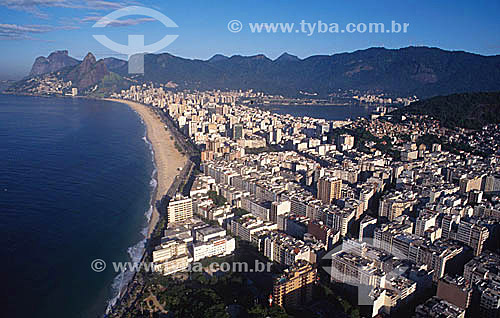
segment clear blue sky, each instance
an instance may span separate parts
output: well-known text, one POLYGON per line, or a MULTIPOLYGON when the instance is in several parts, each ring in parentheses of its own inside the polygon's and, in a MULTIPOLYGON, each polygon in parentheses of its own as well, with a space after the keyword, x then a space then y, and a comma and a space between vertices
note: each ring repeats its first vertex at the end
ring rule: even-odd
POLYGON ((188 58, 207 59, 218 53, 226 55, 252 55, 262 53, 273 59, 286 52, 302 57, 319 54, 327 55, 377 46, 397 48, 413 45, 423 45, 452 50, 462 50, 487 55, 495 55, 500 53, 500 1, 440 0, 341 1, 337 0, 291 1, 276 0, 232 1, 227 0, 163 1, 57 0, 0 0, 0 47, 2 53, 0 79, 19 78, 27 74, 35 58, 41 55, 46 56, 53 50, 68 49, 72 56, 82 59, 89 50, 99 57, 112 56, 124 58, 103 46, 93 38, 91 34, 104 34, 114 41, 127 45, 127 34, 144 34, 146 44, 155 42, 167 34, 179 34, 178 39, 161 51, 188 58), (259 34, 250 32, 248 23, 261 22, 284 22, 295 23, 297 28, 302 19, 313 24, 319 20, 329 23, 338 23, 342 29, 348 22, 359 23, 381 22, 389 26, 392 20, 409 23, 408 32, 404 34, 342 33, 316 33, 310 36, 302 33, 289 33, 259 34), (172 19, 179 28, 166 28, 159 22, 138 16, 124 17, 122 24, 100 29, 91 28, 95 20, 118 8, 131 5, 139 5, 155 9, 172 19), (228 22, 234 19, 241 21, 244 27, 240 33, 228 32, 228 22))

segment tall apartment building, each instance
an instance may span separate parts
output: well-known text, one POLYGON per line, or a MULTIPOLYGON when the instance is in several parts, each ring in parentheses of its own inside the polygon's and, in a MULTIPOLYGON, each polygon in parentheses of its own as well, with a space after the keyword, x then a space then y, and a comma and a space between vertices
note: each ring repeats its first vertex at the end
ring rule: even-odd
POLYGON ((481 190, 482 180, 482 176, 467 176, 460 179, 459 184, 460 188, 460 192, 461 194, 465 194, 472 190, 481 190))
POLYGON ((241 208, 249 212, 256 217, 266 221, 271 221, 271 206, 272 202, 260 199, 253 195, 249 196, 242 197, 241 202, 241 208))
POLYGON ((424 212, 419 215, 416 220, 415 227, 415 234, 421 237, 425 237, 425 232, 431 227, 436 225, 437 214, 435 214, 424 212))
POLYGON ((464 277, 469 284, 475 284, 479 281, 483 279, 495 279, 499 274, 498 270, 500 267, 500 255, 493 253, 489 252, 485 252, 480 255, 475 257, 464 265, 464 277))
POLYGON ((236 124, 233 126, 232 133, 232 139, 235 140, 242 139, 243 137, 243 125, 241 124, 236 124))
POLYGON ((393 253, 393 241, 397 234, 412 234, 412 228, 411 224, 412 223, 408 224, 409 218, 406 216, 402 216, 396 221, 387 224, 383 224, 378 227, 375 227, 373 231, 373 243, 375 247, 380 248, 390 253, 393 253))
POLYGON ((354 137, 350 135, 346 134, 341 134, 343 135, 338 136, 337 141, 337 145, 339 150, 343 151, 352 149, 354 146, 354 137))
POLYGON ((482 280, 478 284, 474 286, 480 296, 479 309, 479 313, 481 318, 496 318, 500 317, 500 283, 497 276, 496 280, 492 279, 482 280))
POLYGON ((324 224, 320 221, 310 221, 308 224, 308 233, 314 237, 318 240, 325 244, 327 250, 331 250, 336 243, 340 240, 340 231, 335 231, 334 229, 330 228, 324 224))
POLYGON ((381 198, 378 213, 380 217, 386 217, 389 221, 393 221, 396 218, 403 214, 404 211, 412 208, 414 204, 416 204, 415 194, 411 193, 391 193, 381 198))
POLYGON ((459 243, 455 244, 449 240, 444 242, 436 241, 433 243, 428 239, 419 237, 412 234, 402 233, 398 234, 389 228, 383 227, 375 230, 375 234, 374 243, 375 247, 380 248, 389 253, 401 259, 406 259, 418 265, 427 265, 428 271, 433 270, 433 281, 437 282, 439 278, 443 277, 444 275, 447 262, 459 255, 463 251, 463 247, 459 243))
POLYGON ((359 237, 359 241, 363 241, 363 239, 373 239, 374 237, 374 231, 376 227, 377 220, 369 215, 365 215, 361 221, 360 224, 359 237))
POLYGON ((317 197, 325 204, 331 204, 332 200, 341 198, 341 192, 342 182, 339 178, 331 177, 323 177, 319 179, 317 187, 317 197))
POLYGON ((169 203, 167 210, 168 224, 172 223, 185 221, 191 219, 193 216, 193 205, 192 198, 186 198, 179 194, 177 194, 169 203))
POLYGON ((270 220, 275 223, 277 223, 278 217, 290 212, 291 206, 291 205, 290 201, 283 201, 279 202, 272 202, 271 207, 270 216, 270 220))
POLYGON ((461 221, 458 226, 456 237, 456 241, 457 240, 473 248, 475 257, 476 256, 480 255, 482 251, 484 243, 489 236, 489 232, 486 227, 471 223, 463 221, 461 221))
POLYGON ((351 250, 346 251, 342 250, 332 255, 331 277, 331 281, 335 281, 340 283, 356 285, 362 285, 376 287, 382 286, 387 274, 378 268, 376 262, 365 256, 361 255, 357 251, 351 250))
POLYGON ((267 232, 259 238, 259 242, 257 242, 260 251, 268 258, 273 261, 283 265, 291 265, 300 260, 304 260, 312 264, 315 264, 325 252, 325 245, 321 242, 316 240, 312 237, 307 241, 300 240, 286 234, 277 232, 267 232))
POLYGON ((254 238, 254 234, 263 231, 269 231, 278 230, 278 224, 271 222, 264 221, 255 217, 249 213, 241 217, 233 219, 229 222, 228 228, 233 235, 238 237, 246 241, 251 242, 254 238))
POLYGON ((336 209, 331 210, 327 210, 325 214, 325 224, 329 227, 336 231, 339 231, 341 236, 345 236, 347 233, 350 226, 354 220, 355 216, 355 210, 350 209, 342 210, 336 209))
POLYGON ((284 274, 275 279, 273 286, 273 302, 279 306, 284 307, 297 307, 312 300, 313 285, 316 281, 317 275, 317 269, 315 268, 309 263, 305 261, 298 261, 291 267, 284 270, 284 274))
POLYGON ((405 304, 412 300, 415 295, 417 283, 409 279, 402 276, 389 274, 385 281, 386 295, 384 303, 385 307, 384 310, 387 314, 391 314, 392 311, 405 304))
POLYGON ((500 317, 500 277, 499 273, 500 263, 500 255, 493 253, 487 252, 475 257, 466 264, 464 268, 464 277, 468 284, 474 289, 475 301, 472 302, 471 306, 475 309, 479 309, 479 314, 481 317, 492 318, 496 318, 500 317))
POLYGON ((484 178, 483 177, 482 189, 486 192, 500 191, 500 175, 491 175, 484 178))
POLYGON ((443 217, 441 225, 442 231, 442 239, 454 238, 452 237, 452 227, 455 222, 457 218, 457 216, 456 216, 448 214, 443 217))

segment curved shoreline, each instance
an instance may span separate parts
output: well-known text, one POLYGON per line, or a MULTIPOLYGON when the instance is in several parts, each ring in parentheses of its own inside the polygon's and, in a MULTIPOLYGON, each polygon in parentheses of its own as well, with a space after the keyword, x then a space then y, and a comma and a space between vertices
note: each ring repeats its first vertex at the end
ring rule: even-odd
POLYGON ((176 169, 184 166, 188 159, 175 148, 173 139, 170 132, 165 127, 165 125, 149 107, 136 102, 126 100, 107 98, 106 100, 121 103, 126 105, 139 114, 146 128, 146 137, 152 145, 154 157, 154 161, 157 169, 156 174, 157 185, 152 202, 153 204, 153 210, 149 222, 148 232, 146 238, 150 237, 155 228, 160 216, 156 203, 164 196, 176 177, 180 172, 176 169))

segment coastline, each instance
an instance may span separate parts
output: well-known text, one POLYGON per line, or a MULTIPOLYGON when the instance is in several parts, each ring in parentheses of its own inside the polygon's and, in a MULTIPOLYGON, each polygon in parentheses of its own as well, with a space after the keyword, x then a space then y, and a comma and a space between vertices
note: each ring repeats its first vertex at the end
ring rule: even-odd
MULTIPOLYGON (((158 191, 158 181, 167 189, 174 187, 176 182, 170 187, 171 180, 176 180, 181 173, 172 162, 171 158, 180 158, 181 162, 187 161, 177 150, 168 134, 175 135, 175 131, 165 131, 165 123, 157 117, 159 111, 139 103, 136 109, 121 100, 112 100, 122 104, 109 104, 101 98, 93 98, 79 97, 75 99, 68 97, 53 99, 49 97, 41 99, 37 96, 2 95, 6 106, 2 113, 7 123, 16 122, 17 124, 1 126, 5 129, 23 129, 22 133, 15 133, 21 130, 12 130, 12 136, 24 136, 35 144, 39 142, 37 138, 31 138, 33 131, 39 128, 44 132, 43 147, 26 147, 26 149, 40 149, 42 154, 48 154, 45 163, 51 173, 51 181, 69 172, 60 164, 65 164, 65 159, 58 161, 51 161, 55 152, 61 158, 71 158, 71 162, 87 163, 87 158, 95 158, 96 177, 89 172, 82 174, 70 173, 75 179, 60 177, 61 184, 54 185, 63 193, 70 187, 75 196, 67 199, 67 207, 77 206, 83 196, 97 197, 96 201, 86 200, 86 204, 67 213, 62 209, 57 221, 63 220, 68 223, 51 222, 46 225, 51 229, 63 224, 69 229, 75 224, 80 234, 74 236, 72 231, 64 231, 68 236, 62 241, 69 245, 73 236, 85 252, 74 264, 85 266, 79 271, 82 275, 75 275, 69 266, 57 270, 61 277, 79 284, 79 288, 93 288, 86 298, 67 293, 67 287, 63 284, 47 287, 47 295, 58 295, 58 299, 68 299, 67 304, 79 306, 83 316, 103 317, 101 315, 111 301, 117 301, 116 294, 123 294, 136 272, 127 272, 117 279, 110 266, 106 273, 97 274, 90 270, 87 259, 95 257, 105 257, 106 261, 127 261, 140 262, 146 247, 150 247, 147 237, 153 228, 160 229, 156 215, 162 221, 166 211, 154 201, 166 195, 158 191), (72 139, 67 139, 59 148, 59 132, 67 133, 66 129, 78 129, 78 137, 85 142, 99 142, 105 139, 103 151, 100 146, 87 149, 79 147, 75 148, 72 139), (29 128, 20 125, 26 120, 40 121, 31 114, 47 114, 43 125, 31 124, 29 128), (101 252, 96 252, 94 242, 105 240, 107 232, 115 234, 116 244, 109 244, 105 241, 99 247, 101 252), (92 208, 96 216, 103 211, 111 211, 100 217, 83 217, 83 213, 90 204, 99 208, 92 208), (95 233, 90 241, 83 226, 88 224, 104 231, 95 233), (76 127, 66 124, 65 119, 81 121, 83 113, 88 124, 76 127), (160 132, 170 147, 157 147, 154 138, 160 132), (163 152, 167 166, 162 171, 169 176, 161 178, 161 169, 164 165, 159 164, 158 154, 163 152), (87 184, 104 185, 103 188, 96 187, 82 192, 74 190, 87 189, 87 184), (98 190, 101 196, 92 195, 92 190, 98 190), (121 189, 113 189, 114 184, 122 184, 121 189), (10 110, 14 111, 15 119, 10 118, 10 110), (25 104, 33 108, 16 107, 25 104), (65 154, 81 154, 74 157, 65 154), (130 112, 127 106, 133 108, 134 112, 130 112), (70 185, 64 180, 73 180, 70 185), (107 120, 114 117, 112 124, 107 120), (130 190, 135 194, 130 198, 130 190), (64 108, 74 104, 71 109, 64 108), (51 127, 58 127, 57 132, 51 127), (114 212, 120 210, 119 216, 114 212), (23 114, 28 115, 24 120, 23 114), (153 122, 148 121, 149 116, 153 122)), ((18 170, 13 169, 14 175, 6 174, 13 185, 17 185, 17 179, 10 177, 22 174, 23 169, 18 170)), ((42 242, 58 257, 66 257, 46 241, 42 242)), ((43 236, 44 239, 57 241, 61 234, 51 230, 52 235, 43 236)), ((41 237, 45 232, 41 227, 37 227, 36 235, 41 237)), ((25 167, 38 170, 38 166, 26 164, 25 167)), ((16 194, 8 183, 9 191, 6 195, 16 194)), ((48 262, 52 256, 41 266, 57 266, 48 262)), ((17 161, 15 157, 8 156, 4 159, 17 161)), ((56 203, 61 198, 54 194, 56 203)), ((29 156, 25 156, 26 162, 30 162, 29 156)), ((75 165, 69 164, 64 166, 71 168, 75 165)), ((10 153, 16 153, 7 147, 10 153)), ((25 174, 30 177, 37 174, 25 174)), ((38 215, 32 215, 38 221, 38 215)), ((27 239, 26 244, 33 244, 27 239)), ((8 146, 16 144, 7 142, 8 146)), ((53 197, 45 196, 41 199, 53 197)))
MULTIPOLYGON (((148 222, 141 232, 145 238, 133 246, 129 247, 129 254, 133 262, 138 263, 146 262, 148 258, 147 251, 152 235, 156 235, 157 226, 160 220, 165 217, 166 211, 160 210, 165 206, 163 201, 167 195, 173 195, 188 179, 193 170, 193 165, 189 145, 183 144, 184 139, 179 140, 178 131, 167 122, 163 121, 160 116, 150 107, 141 103, 122 99, 110 98, 103 98, 103 100, 125 104, 138 114, 146 128, 146 135, 142 138, 148 145, 153 155, 154 170, 152 176, 153 187, 151 195, 151 206, 146 215, 148 222), (184 149, 187 154, 182 154, 179 148, 184 149)), ((126 307, 136 300, 137 294, 143 292, 141 280, 145 279, 139 272, 127 271, 121 276, 116 276, 112 286, 118 293, 109 300, 104 317, 115 316, 117 308, 126 307)))
POLYGON ((166 193, 176 177, 181 172, 176 169, 184 166, 187 161, 186 156, 180 154, 174 145, 175 142, 170 131, 166 129, 164 124, 150 108, 137 102, 119 99, 106 98, 105 100, 125 104, 133 110, 138 113, 146 127, 146 137, 149 141, 153 149, 156 172, 156 178, 157 182, 156 189, 153 194, 152 207, 152 212, 149 220, 147 238, 149 238, 154 230, 160 218, 160 212, 157 208, 156 202, 160 200, 166 193))

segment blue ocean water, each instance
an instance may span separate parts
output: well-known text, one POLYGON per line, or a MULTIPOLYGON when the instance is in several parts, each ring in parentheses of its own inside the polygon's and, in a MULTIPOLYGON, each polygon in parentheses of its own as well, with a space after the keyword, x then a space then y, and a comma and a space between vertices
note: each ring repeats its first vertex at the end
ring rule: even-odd
POLYGON ((0 95, 0 261, 2 309, 2 317, 101 317, 110 299, 116 294, 116 276, 111 261, 129 261, 132 253, 139 256, 144 226, 153 188, 152 175, 154 168, 150 146, 145 141, 145 128, 138 115, 126 106, 118 103, 76 98, 53 98, 21 97, 0 95), (106 270, 100 273, 93 272, 89 264, 98 257, 108 263, 106 270))

